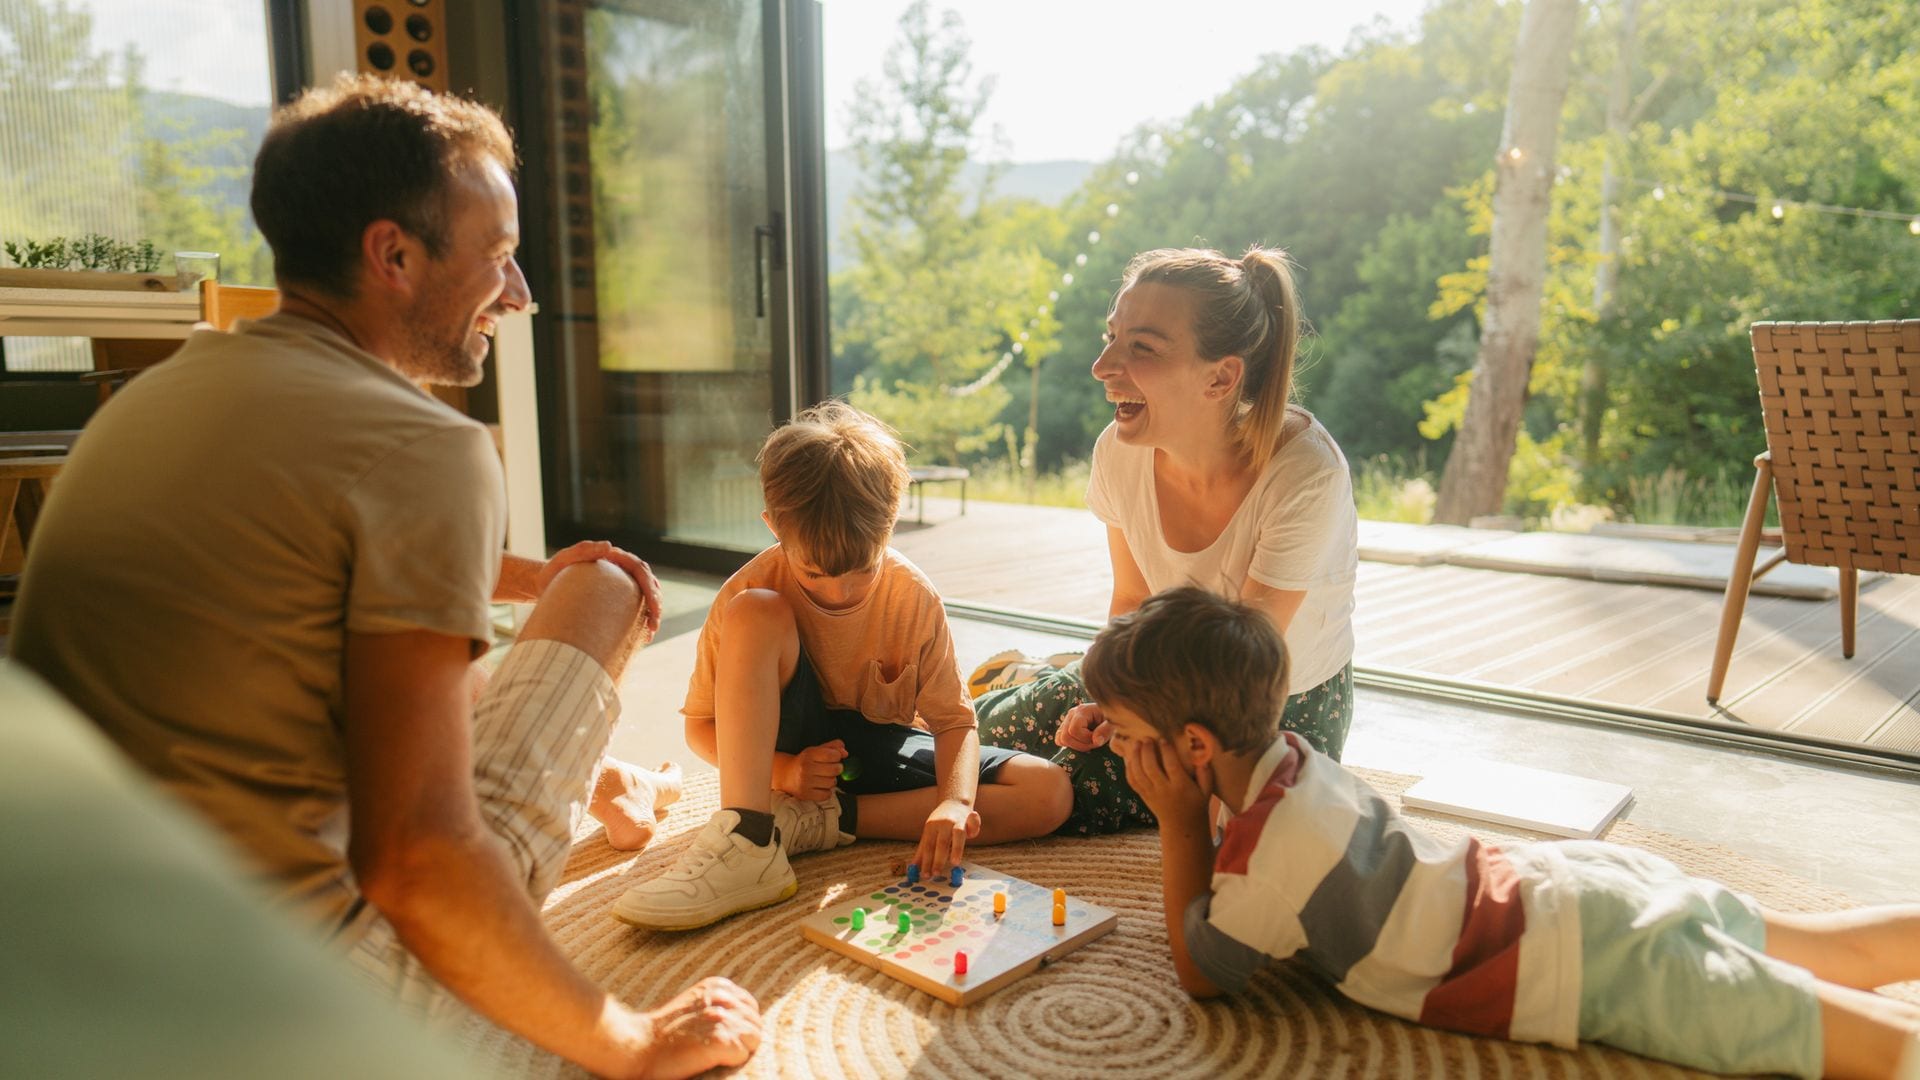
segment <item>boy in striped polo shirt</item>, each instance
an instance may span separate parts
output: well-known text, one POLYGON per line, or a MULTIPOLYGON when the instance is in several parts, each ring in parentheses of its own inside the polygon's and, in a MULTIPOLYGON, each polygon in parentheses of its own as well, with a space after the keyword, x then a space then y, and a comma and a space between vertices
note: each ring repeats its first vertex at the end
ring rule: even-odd
POLYGON ((1085 684, 1108 718, 1131 785, 1160 821, 1168 934, 1180 983, 1197 998, 1241 989, 1260 968, 1295 955, 1355 1002, 1424 1024, 1469 1033, 1572 1047, 1583 1038, 1697 1068, 1734 1073, 1774 1072, 1802 1076, 1893 1076, 1903 1053, 1920 1060, 1920 1007, 1870 992, 1874 987, 1920 977, 1920 904, 1813 915, 1778 913, 1640 850, 1594 841, 1540 842, 1497 846, 1472 838, 1446 842, 1416 829, 1364 781, 1277 726, 1288 689, 1283 639, 1260 612, 1194 587, 1157 595, 1101 632, 1082 663, 1085 684), (1209 799, 1220 805, 1218 844, 1208 820, 1209 799))

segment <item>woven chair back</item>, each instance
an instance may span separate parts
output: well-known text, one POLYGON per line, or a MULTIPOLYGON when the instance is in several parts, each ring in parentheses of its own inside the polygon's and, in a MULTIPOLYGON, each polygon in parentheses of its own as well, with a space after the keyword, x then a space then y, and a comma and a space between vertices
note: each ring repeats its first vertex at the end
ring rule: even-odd
POLYGON ((1920 574, 1920 320, 1867 322, 1755 323, 1751 330, 1765 429, 1788 559, 1796 563, 1920 574))

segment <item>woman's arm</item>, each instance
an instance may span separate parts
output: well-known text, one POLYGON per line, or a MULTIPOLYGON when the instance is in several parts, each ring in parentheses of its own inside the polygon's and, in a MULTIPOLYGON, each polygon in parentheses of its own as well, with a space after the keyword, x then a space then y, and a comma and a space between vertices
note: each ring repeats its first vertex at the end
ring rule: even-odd
POLYGON ((1150 593, 1143 574, 1134 558, 1121 530, 1109 525, 1107 530, 1113 581, 1113 590, 1109 608, 1109 619, 1136 610, 1150 593))
POLYGON ((1284 635, 1307 595, 1304 590, 1287 590, 1277 589, 1249 578, 1242 586, 1240 600, 1262 611, 1272 622, 1278 631, 1284 635))

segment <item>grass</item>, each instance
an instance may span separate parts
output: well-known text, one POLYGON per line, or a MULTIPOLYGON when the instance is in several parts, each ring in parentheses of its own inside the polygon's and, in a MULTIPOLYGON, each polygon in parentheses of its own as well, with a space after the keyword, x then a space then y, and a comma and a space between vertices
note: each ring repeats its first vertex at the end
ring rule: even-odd
POLYGON ((989 501, 1084 509, 1086 491, 1091 469, 1090 462, 1070 461, 1058 470, 1039 475, 1030 496, 1025 473, 1014 469, 1003 459, 970 466, 971 473, 967 493, 969 498, 989 501))
MULTIPOLYGON (((1751 476, 1730 476, 1723 467, 1710 476, 1693 476, 1671 465, 1660 474, 1630 478, 1627 482, 1627 510, 1632 520, 1638 523, 1722 527, 1742 524, 1752 485, 1751 476)), ((1777 524, 1777 511, 1770 507, 1769 522, 1777 524)))
POLYGON ((1357 512, 1361 519, 1419 524, 1430 524, 1437 495, 1433 477, 1424 470, 1424 459, 1411 466, 1386 454, 1361 460, 1352 479, 1357 512))

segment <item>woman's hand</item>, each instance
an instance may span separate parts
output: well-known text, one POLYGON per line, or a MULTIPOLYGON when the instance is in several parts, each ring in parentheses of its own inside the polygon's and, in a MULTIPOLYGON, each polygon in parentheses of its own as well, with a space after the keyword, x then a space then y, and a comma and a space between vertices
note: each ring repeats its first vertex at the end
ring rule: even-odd
POLYGON ((925 873, 934 877, 944 876, 950 867, 958 865, 963 859, 967 841, 978 833, 980 826, 979 814, 970 806, 955 799, 944 799, 936 806, 926 822, 915 860, 925 873))
POLYGON ((820 801, 832 796, 843 767, 842 763, 848 755, 842 740, 836 739, 824 744, 813 746, 791 755, 778 754, 775 759, 774 780, 776 788, 798 799, 820 801))
POLYGON ((1165 740, 1128 739, 1120 746, 1119 751, 1124 763, 1128 784, 1156 816, 1163 821, 1180 821, 1205 820, 1213 785, 1210 766, 1203 762, 1190 774, 1173 744, 1165 740))
POLYGON ((1089 702, 1075 706, 1067 712, 1056 729, 1054 740, 1057 745, 1082 752, 1087 752, 1107 744, 1111 740, 1114 729, 1112 723, 1106 720, 1097 704, 1089 702))

